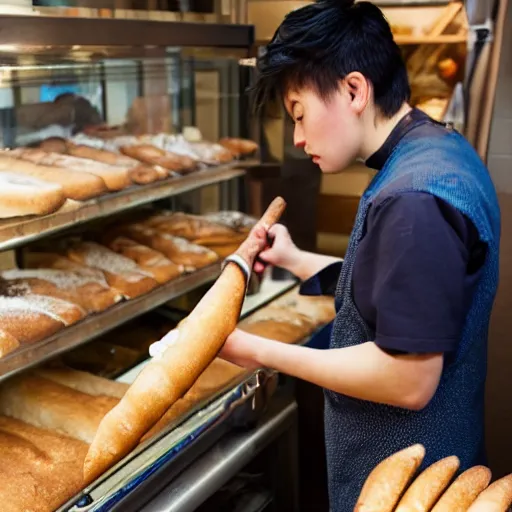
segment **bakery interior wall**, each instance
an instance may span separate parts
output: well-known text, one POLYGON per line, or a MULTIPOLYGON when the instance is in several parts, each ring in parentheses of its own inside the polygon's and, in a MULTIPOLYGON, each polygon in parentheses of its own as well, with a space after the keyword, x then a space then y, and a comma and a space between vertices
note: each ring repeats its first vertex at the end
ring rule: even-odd
POLYGON ((512 388, 512 344, 511 340, 512 326, 512 267, 510 263, 512 259, 512 96, 511 91, 512 85, 512 4, 509 0, 504 27, 497 87, 489 141, 488 166, 498 191, 502 217, 502 228, 499 290, 490 327, 487 393, 487 442, 490 466, 496 476, 504 475, 512 470, 512 445, 510 441, 510 425, 512 421, 512 401, 509 393, 512 388))

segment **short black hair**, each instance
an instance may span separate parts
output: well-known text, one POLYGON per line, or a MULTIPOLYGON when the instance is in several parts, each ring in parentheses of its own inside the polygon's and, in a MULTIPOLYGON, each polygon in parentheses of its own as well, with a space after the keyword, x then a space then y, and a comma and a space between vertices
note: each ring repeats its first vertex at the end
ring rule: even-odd
POLYGON ((375 105, 385 117, 392 117, 410 97, 410 88, 406 68, 400 49, 394 40, 390 27, 381 10, 374 4, 364 1, 355 3, 351 0, 321 0, 288 13, 257 61, 258 76, 253 90, 256 110, 285 94, 290 88, 308 86, 312 87, 325 99, 338 88, 338 81, 354 71, 360 71, 373 85, 375 105))

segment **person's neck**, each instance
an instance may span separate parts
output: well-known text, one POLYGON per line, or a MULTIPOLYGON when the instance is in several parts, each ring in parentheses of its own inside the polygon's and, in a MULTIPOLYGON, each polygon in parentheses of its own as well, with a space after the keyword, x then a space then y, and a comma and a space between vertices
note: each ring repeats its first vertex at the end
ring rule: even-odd
POLYGON ((368 125, 365 130, 365 138, 361 150, 361 159, 365 161, 381 147, 387 139, 393 130, 404 116, 410 112, 412 108, 408 103, 404 103, 396 114, 389 118, 380 117, 375 120, 375 116, 371 116, 372 118, 367 120, 368 125))

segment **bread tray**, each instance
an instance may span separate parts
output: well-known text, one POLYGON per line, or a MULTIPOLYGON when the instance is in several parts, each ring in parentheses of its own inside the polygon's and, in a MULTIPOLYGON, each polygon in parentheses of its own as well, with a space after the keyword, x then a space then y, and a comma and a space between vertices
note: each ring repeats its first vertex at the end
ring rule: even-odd
POLYGON ((171 481, 193 461, 218 441, 225 433, 235 428, 245 428, 255 422, 264 411, 277 385, 278 373, 264 369, 243 375, 222 390, 197 405, 187 413, 170 424, 163 431, 141 444, 125 458, 61 507, 57 512, 92 512, 117 511, 129 512, 138 510, 171 481))

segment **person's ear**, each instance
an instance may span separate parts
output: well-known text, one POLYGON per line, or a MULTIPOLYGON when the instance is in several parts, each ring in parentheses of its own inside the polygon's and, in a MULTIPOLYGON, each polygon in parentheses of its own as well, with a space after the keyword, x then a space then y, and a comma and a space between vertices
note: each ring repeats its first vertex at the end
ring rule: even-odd
POLYGON ((355 114, 360 115, 366 107, 370 99, 371 90, 371 86, 368 80, 359 72, 351 72, 345 77, 344 82, 347 92, 350 98, 350 107, 354 112, 355 114))

